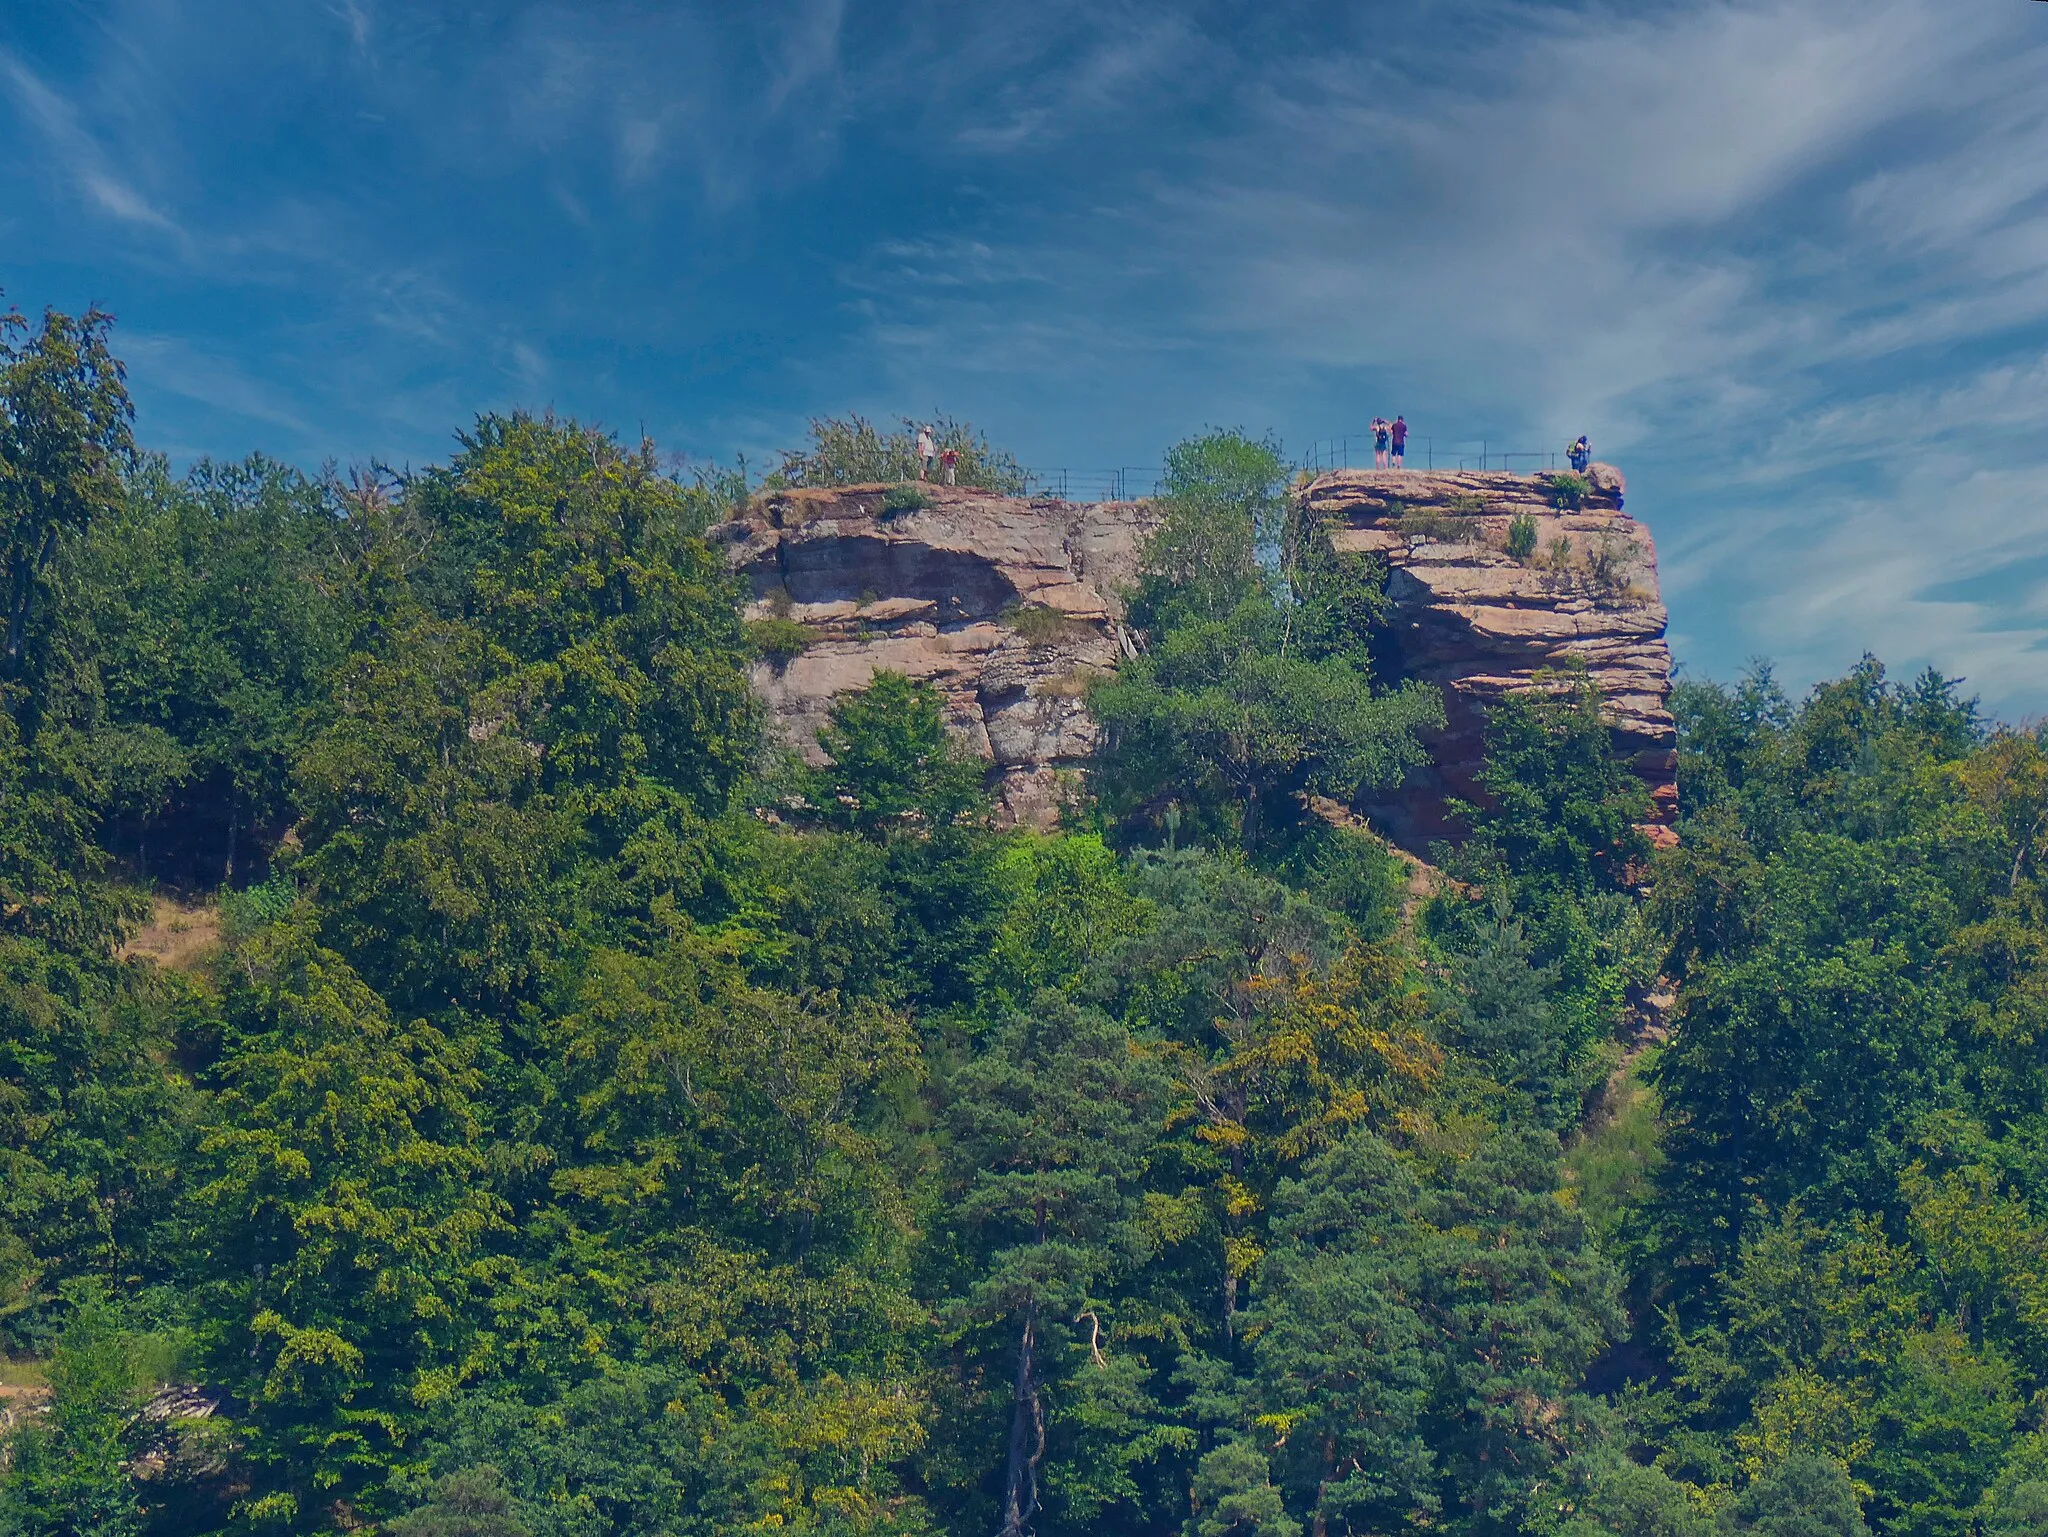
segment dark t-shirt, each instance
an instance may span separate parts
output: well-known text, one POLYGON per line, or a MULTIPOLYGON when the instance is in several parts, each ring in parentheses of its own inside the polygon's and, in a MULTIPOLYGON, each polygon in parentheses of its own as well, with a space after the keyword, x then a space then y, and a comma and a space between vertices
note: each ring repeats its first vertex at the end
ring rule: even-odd
POLYGON ((1397 448, 1404 447, 1408 434, 1408 429, 1405 421, 1398 420, 1392 425, 1391 432, 1393 445, 1397 448))

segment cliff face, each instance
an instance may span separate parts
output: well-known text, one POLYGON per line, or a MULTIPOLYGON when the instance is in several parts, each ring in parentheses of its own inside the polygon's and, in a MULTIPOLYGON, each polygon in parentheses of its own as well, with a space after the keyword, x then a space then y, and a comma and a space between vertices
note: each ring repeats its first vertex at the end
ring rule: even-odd
MULTIPOLYGON (((1157 517, 1143 504, 1074 504, 928 487, 929 507, 890 512, 882 485, 771 493, 710 534, 752 584, 751 618, 785 617, 804 626, 810 644, 784 664, 759 663, 754 679, 781 737, 818 762, 817 732, 834 700, 885 668, 933 683, 943 695, 951 723, 986 760, 1007 820, 1044 827, 1057 819, 1066 781, 1094 749, 1098 733, 1082 702, 1087 680, 1131 654, 1118 593, 1135 577, 1141 543, 1157 517)), ((1414 853, 1457 831, 1443 811, 1447 796, 1478 801, 1484 707, 1508 691, 1530 686, 1540 671, 1582 662, 1614 718, 1616 739, 1653 795, 1652 835, 1665 838, 1676 813, 1675 734, 1667 705, 1670 666, 1650 532, 1622 511, 1620 474, 1596 465, 1584 507, 1567 513, 1548 505, 1546 485, 1529 477, 1495 473, 1339 472, 1320 477, 1297 493, 1339 549, 1378 551, 1388 561, 1395 618, 1391 639, 1400 671, 1443 689, 1449 725, 1432 745, 1437 761, 1363 809, 1374 827, 1414 853), (1520 513, 1535 523, 1535 554, 1521 560, 1506 553, 1509 524, 1520 513)))
POLYGON ((1651 793, 1653 840, 1668 841, 1677 810, 1675 728, 1668 708, 1670 661, 1650 530, 1622 511, 1623 478, 1609 466, 1594 465, 1583 506, 1567 512, 1550 505, 1546 482, 1515 474, 1346 471, 1321 476, 1298 493, 1340 550, 1379 552, 1390 564, 1389 593, 1396 611, 1391 640, 1402 672, 1443 689, 1448 726, 1432 744, 1435 763, 1364 809, 1374 826, 1417 853, 1457 831, 1443 810, 1446 797, 1483 801, 1477 775, 1483 760, 1483 710, 1508 691, 1530 687, 1538 672, 1582 664, 1613 718, 1615 740, 1651 793), (1507 553, 1510 522, 1520 514, 1535 524, 1534 552, 1520 559, 1507 553))
POLYGON ((1044 827, 1057 819, 1063 779, 1093 751, 1097 733, 1081 699, 1088 677, 1113 666, 1128 648, 1117 594, 1135 575, 1139 546, 1152 518, 1143 505, 1026 500, 961 489, 926 487, 930 506, 891 512, 882 485, 773 493, 756 501, 743 517, 709 531, 752 585, 751 617, 786 616, 809 631, 810 644, 785 664, 759 663, 754 679, 781 737, 818 762, 817 731, 837 695, 861 688, 882 668, 933 683, 944 697, 951 723, 985 759, 1007 820, 1044 827))

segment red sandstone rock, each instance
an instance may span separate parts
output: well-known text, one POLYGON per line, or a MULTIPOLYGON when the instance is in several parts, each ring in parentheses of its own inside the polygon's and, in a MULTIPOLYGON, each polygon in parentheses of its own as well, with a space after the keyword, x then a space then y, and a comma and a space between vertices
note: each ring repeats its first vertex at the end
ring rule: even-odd
POLYGON ((1482 803, 1483 711, 1506 692, 1541 686, 1538 674, 1582 664, 1610 714, 1615 740, 1651 793, 1653 842, 1667 842, 1677 812, 1675 727, 1669 712, 1670 665, 1653 543, 1647 528, 1621 510, 1623 479, 1611 466, 1594 465, 1591 493, 1577 510, 1555 508, 1545 478, 1499 473, 1345 471, 1321 476, 1298 491, 1302 506, 1323 523, 1337 549, 1378 551, 1390 565, 1394 649, 1401 672, 1443 689, 1448 725, 1431 744, 1436 762, 1363 808, 1376 827, 1416 853, 1459 832, 1444 808, 1448 797, 1482 803), (1529 515, 1537 531, 1536 553, 1523 561, 1506 554, 1508 526, 1517 515, 1529 515))
MULTIPOLYGON (((779 734, 817 762, 816 733, 834 699, 886 668, 931 681, 944 694, 951 723, 987 761, 1007 819, 1041 827, 1056 821, 1066 779, 1083 766, 1098 737, 1081 699, 1088 679, 1129 655, 1120 594, 1136 574, 1140 545, 1157 517, 1145 504, 1074 504, 931 486, 928 508, 887 513, 883 486, 772 492, 711 533, 753 585, 753 616, 785 611, 814 637, 785 667, 762 662, 754 675, 779 734), (1053 608, 1065 619, 1027 639, 1011 621, 1020 607, 1053 608)), ((1612 715, 1615 738, 1653 795, 1653 839, 1664 840, 1676 816, 1675 733, 1668 707, 1670 666, 1650 532, 1620 510, 1621 476, 1595 465, 1587 504, 1570 512, 1551 507, 1541 479, 1500 473, 1340 472, 1319 477, 1297 493, 1340 549, 1378 551, 1389 561, 1394 645, 1402 671, 1444 690, 1448 725, 1432 745, 1438 762, 1363 808, 1375 827, 1415 854, 1458 832, 1443 808, 1447 796, 1478 802, 1484 707, 1507 692, 1539 685, 1538 673, 1582 662, 1612 715), (1505 554, 1508 524, 1521 512, 1537 523, 1537 557, 1521 562, 1505 554)))
POLYGON ((950 722, 987 761, 1005 819, 1042 827, 1056 821, 1066 778, 1079 769, 1095 747, 1096 729, 1081 700, 1087 679, 1126 655, 1119 591, 1135 576, 1139 546, 1154 517, 1142 504, 1074 504, 934 486, 927 488, 929 507, 893 513, 883 510, 884 486, 776 492, 757 499, 743 517, 709 531, 753 585, 752 618, 782 611, 812 632, 812 643, 784 666, 758 664, 754 679, 779 734, 813 761, 821 760, 816 734, 836 696, 864 687, 876 669, 889 669, 934 683, 946 700, 950 722), (1005 619, 1023 606, 1055 609, 1066 621, 1032 641, 1005 619))

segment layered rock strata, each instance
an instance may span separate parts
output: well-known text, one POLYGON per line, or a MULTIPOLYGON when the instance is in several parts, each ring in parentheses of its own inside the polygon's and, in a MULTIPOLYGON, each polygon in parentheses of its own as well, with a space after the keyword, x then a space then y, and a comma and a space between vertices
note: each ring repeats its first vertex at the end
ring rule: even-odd
POLYGON ((1624 480, 1611 466, 1595 465, 1589 493, 1575 510, 1556 508, 1547 479, 1501 473, 1343 471, 1321 476, 1298 492, 1305 510, 1326 528, 1336 549, 1375 552, 1387 560, 1394 613, 1391 642, 1400 674, 1437 685, 1443 691, 1448 725, 1431 744, 1435 762, 1362 808, 1378 829, 1417 853, 1460 831, 1445 806, 1450 797, 1480 803, 1485 708, 1508 692, 1546 685, 1545 675, 1582 666, 1610 714, 1614 739, 1650 792, 1652 839, 1669 842, 1677 811, 1675 727, 1669 710, 1670 661, 1650 530, 1623 511, 1624 480), (1527 555, 1509 554, 1510 527, 1519 515, 1533 524, 1533 547, 1527 555))
POLYGON ((889 488, 880 485, 777 492, 758 497, 743 516, 709 531, 753 587, 749 617, 791 619, 806 630, 809 644, 785 662, 757 664, 754 680, 780 736, 814 762, 823 761, 816 737, 834 700, 886 668, 933 684, 943 696, 951 724, 986 761, 1004 816, 1013 822, 1042 827, 1056 821, 1068 779, 1096 746, 1096 728, 1082 701, 1087 681, 1129 653, 1118 594, 1135 575, 1140 544, 1153 517, 1141 503, 1077 504, 939 487, 926 489, 927 506, 890 510, 889 488))

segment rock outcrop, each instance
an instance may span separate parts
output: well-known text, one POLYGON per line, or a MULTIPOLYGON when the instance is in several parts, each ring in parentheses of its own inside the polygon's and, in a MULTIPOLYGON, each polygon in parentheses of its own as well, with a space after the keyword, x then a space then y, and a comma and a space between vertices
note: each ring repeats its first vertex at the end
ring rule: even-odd
POLYGON ((1652 539, 1647 528, 1623 511, 1623 479, 1611 466, 1594 465, 1582 506, 1567 511, 1552 505, 1552 488, 1544 478, 1485 472, 1344 471, 1322 475, 1297 493, 1339 550, 1378 552, 1387 562, 1395 617, 1390 640, 1400 672, 1443 689, 1448 727, 1431 743, 1435 762, 1363 809, 1375 827, 1414 852, 1459 831, 1445 809, 1449 797, 1482 803, 1483 710, 1506 693, 1539 684, 1539 674, 1582 665, 1612 716, 1614 738, 1649 790, 1653 809, 1647 829, 1657 842, 1669 841, 1677 810, 1675 727, 1668 708, 1670 663, 1652 539), (1533 550, 1520 558, 1508 553, 1510 526, 1519 515, 1533 524, 1533 550))
POLYGON ((1097 733, 1082 698, 1089 677, 1113 666, 1129 647, 1118 594, 1132 578, 1151 514, 1141 503, 1076 504, 941 487, 925 488, 926 506, 890 510, 889 487, 876 486, 778 491, 756 499, 744 516, 709 531, 752 585, 751 618, 781 617, 804 626, 809 644, 785 662, 758 664, 754 679, 780 735, 812 761, 821 761, 816 734, 836 696, 864 687, 876 670, 889 669, 936 685, 946 701, 950 722, 987 761, 1007 820, 1041 827, 1057 820, 1065 780, 1093 751, 1097 733))
MULTIPOLYGON (((1132 653, 1119 595, 1136 574, 1141 543, 1157 517, 1144 503, 1075 504, 932 486, 923 506, 891 510, 888 486, 770 492, 711 534, 753 586, 750 617, 794 620, 807 642, 784 662, 757 664, 755 679, 780 736, 818 762, 817 732, 834 700, 886 668, 934 683, 944 697, 951 723, 985 759, 1007 820, 1042 827, 1056 820, 1070 779, 1095 747, 1098 733, 1083 701, 1087 681, 1132 653)), ((1417 855, 1459 830, 1446 812, 1446 799, 1482 800, 1483 710, 1506 692, 1540 685, 1541 673, 1582 664, 1613 716, 1615 738, 1652 794, 1652 835, 1664 840, 1676 815, 1675 732, 1667 706, 1670 666, 1649 530, 1622 511, 1622 477, 1595 465, 1582 507, 1560 511, 1543 479, 1500 473, 1338 471, 1315 479, 1296 493, 1339 549, 1378 552, 1387 560, 1395 618, 1389 641, 1398 671, 1442 688, 1449 724, 1431 745, 1437 761, 1361 808, 1376 829, 1417 855), (1534 527, 1534 551, 1521 558, 1508 553, 1510 524, 1524 514, 1534 527)))

